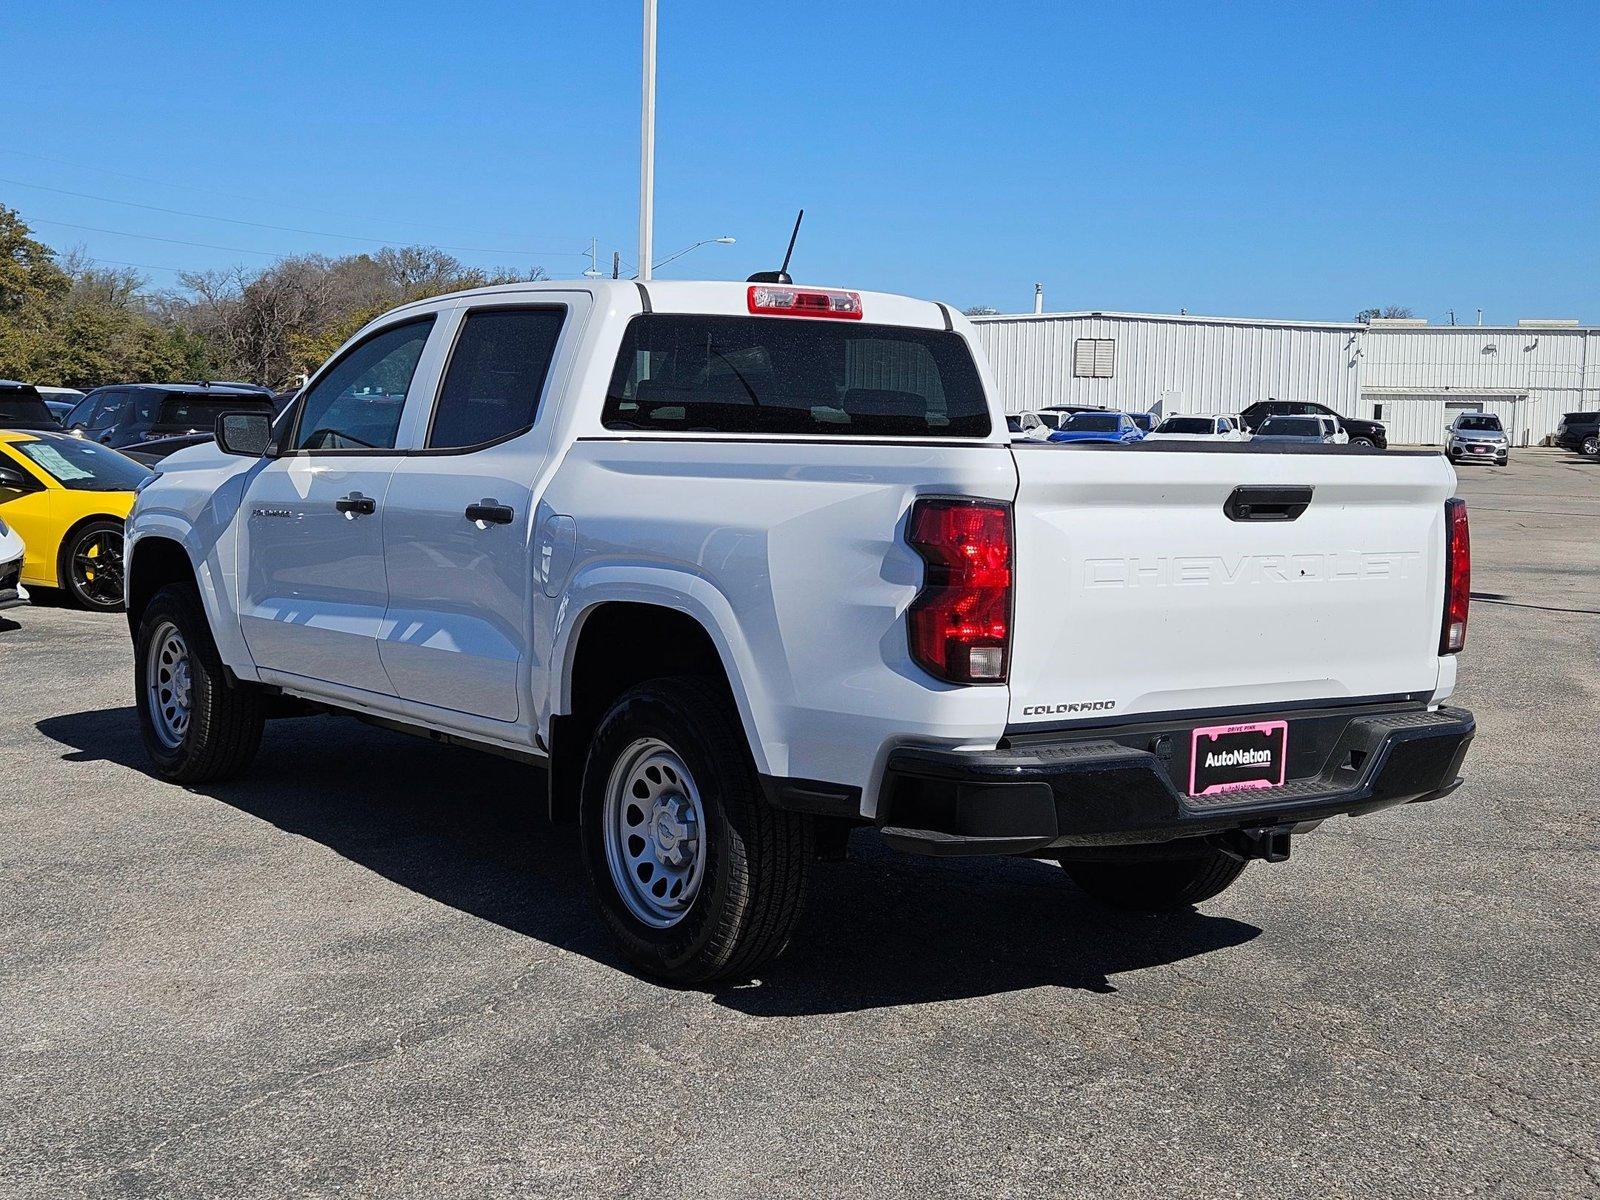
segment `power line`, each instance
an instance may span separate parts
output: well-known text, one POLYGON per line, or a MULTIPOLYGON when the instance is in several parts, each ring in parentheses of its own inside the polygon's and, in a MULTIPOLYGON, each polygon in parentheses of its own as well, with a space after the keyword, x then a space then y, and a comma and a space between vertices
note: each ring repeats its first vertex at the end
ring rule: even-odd
MULTIPOLYGON (((90 194, 8 178, 0 176, 0 183, 84 199, 188 218, 215 221, 265 230, 392 246, 396 240, 369 236, 337 233, 285 226, 174 209, 90 194)), ((456 252, 516 256, 543 256, 547 255, 583 257, 587 252, 494 248, 441 245, 437 249, 456 252)))
MULTIPOLYGON (((249 203, 260 203, 262 198, 259 194, 253 195, 241 194, 190 182, 177 182, 114 170, 104 167, 7 147, 0 147, 0 154, 26 158, 81 170, 93 171, 104 175, 186 192, 200 192, 249 203)), ((361 220, 368 214, 354 214, 307 205, 290 201, 285 207, 339 218, 361 220)), ((430 230, 451 230, 471 236, 480 236, 479 232, 388 217, 392 224, 430 230)), ((274 196, 274 204, 284 205, 281 197, 274 196)))
POLYGON ((270 258, 279 258, 284 256, 278 253, 192 241, 83 225, 48 219, 29 217, 29 223, 59 226, 72 229, 194 247, 257 255, 270 258))

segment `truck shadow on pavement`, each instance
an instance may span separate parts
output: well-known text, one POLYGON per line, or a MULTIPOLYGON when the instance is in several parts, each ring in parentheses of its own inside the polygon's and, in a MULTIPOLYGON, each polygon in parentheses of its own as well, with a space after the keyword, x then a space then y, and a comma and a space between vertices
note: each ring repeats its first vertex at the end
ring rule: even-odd
MULTIPOLYGON (((1108 912, 1077 892, 1053 863, 1012 859, 927 860, 888 851, 869 830, 853 835, 849 861, 817 865, 809 906, 787 955, 756 981, 717 990, 715 1002, 753 1016, 792 1016, 843 1012, 976 997, 1047 986, 1113 993, 1112 977, 1187 959, 1252 940, 1261 930, 1242 921, 1192 912, 1147 919, 1108 912)), ((543 780, 533 768, 332 717, 273 721, 251 770, 239 780, 193 790, 292 834, 312 840, 395 883, 441 903, 615 969, 627 971, 592 915, 574 828, 549 825, 540 810, 543 780)), ((40 733, 69 748, 64 762, 109 762, 149 774, 134 710, 130 707, 63 715, 38 722, 40 733)))

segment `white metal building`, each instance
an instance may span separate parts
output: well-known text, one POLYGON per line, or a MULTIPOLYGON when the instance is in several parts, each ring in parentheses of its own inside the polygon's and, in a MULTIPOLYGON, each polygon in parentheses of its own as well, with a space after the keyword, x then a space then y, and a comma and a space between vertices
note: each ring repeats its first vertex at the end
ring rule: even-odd
POLYGON ((1528 321, 1513 327, 1428 326, 1424 321, 1374 321, 1372 325, 1101 312, 975 316, 974 321, 1008 412, 1058 404, 1085 404, 1156 413, 1233 413, 1267 398, 1317 400, 1346 415, 1383 419, 1396 444, 1437 444, 1456 413, 1471 409, 1498 413, 1518 444, 1536 444, 1555 429, 1563 412, 1600 409, 1600 328, 1582 328, 1574 322, 1528 321))

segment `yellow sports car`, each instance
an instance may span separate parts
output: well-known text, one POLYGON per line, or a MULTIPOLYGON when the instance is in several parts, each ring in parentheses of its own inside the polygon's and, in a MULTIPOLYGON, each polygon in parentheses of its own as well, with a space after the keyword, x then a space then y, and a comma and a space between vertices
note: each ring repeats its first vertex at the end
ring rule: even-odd
POLYGON ((119 609, 123 602, 123 523, 133 503, 136 486, 151 474, 148 468, 110 448, 64 434, 0 429, 0 516, 26 543, 20 579, 24 585, 62 589, 80 607, 104 611, 119 609))

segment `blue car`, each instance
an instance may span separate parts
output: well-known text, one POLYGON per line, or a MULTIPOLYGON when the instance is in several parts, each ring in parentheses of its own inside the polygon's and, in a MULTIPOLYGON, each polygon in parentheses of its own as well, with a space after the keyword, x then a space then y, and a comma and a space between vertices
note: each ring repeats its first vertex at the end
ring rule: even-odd
POLYGON ((1052 443, 1095 442, 1120 443, 1134 443, 1142 440, 1145 434, 1126 413, 1115 412, 1086 412, 1074 414, 1063 423, 1060 429, 1047 439, 1052 443))

